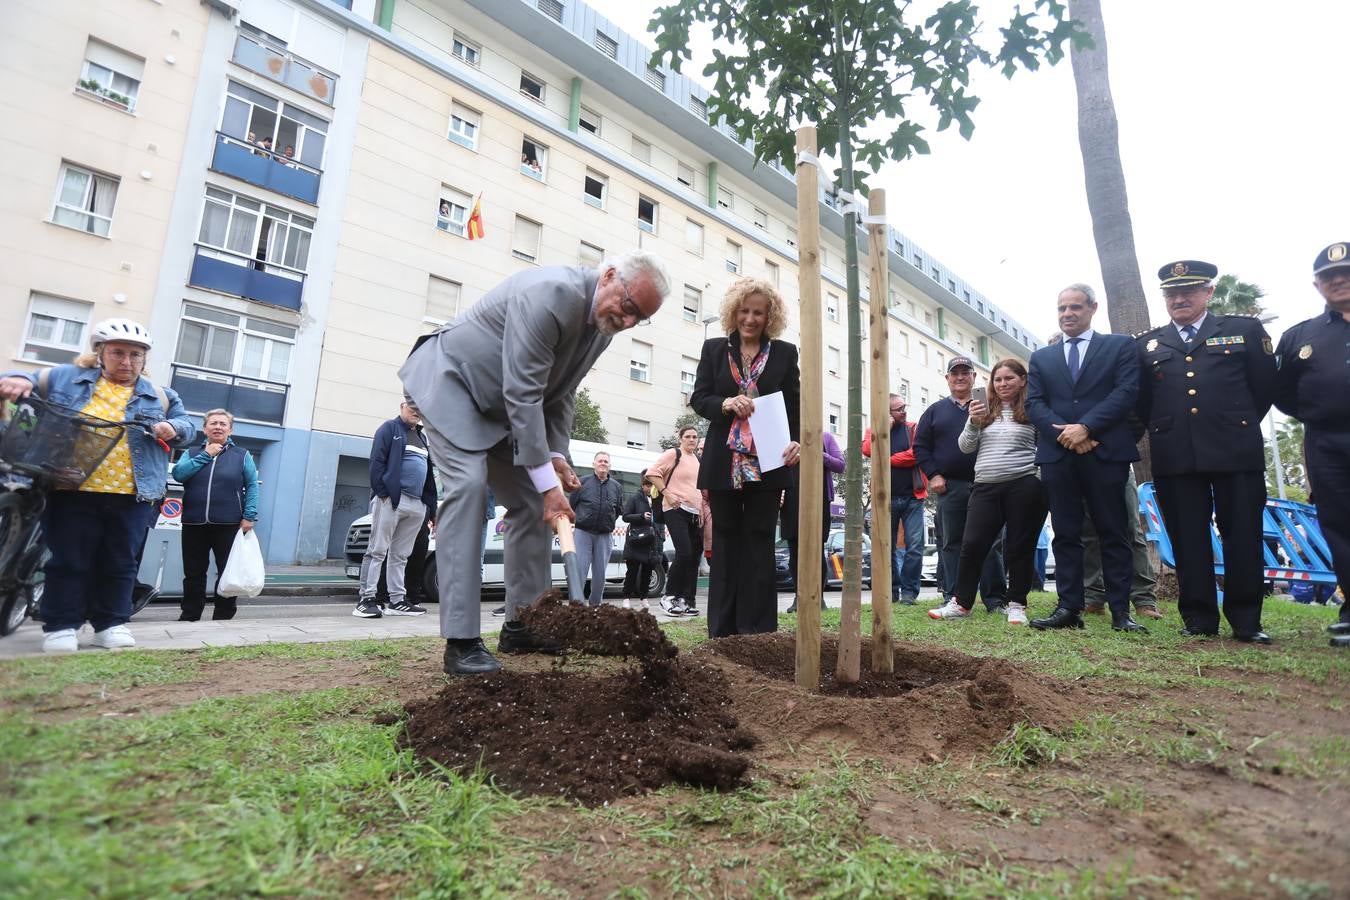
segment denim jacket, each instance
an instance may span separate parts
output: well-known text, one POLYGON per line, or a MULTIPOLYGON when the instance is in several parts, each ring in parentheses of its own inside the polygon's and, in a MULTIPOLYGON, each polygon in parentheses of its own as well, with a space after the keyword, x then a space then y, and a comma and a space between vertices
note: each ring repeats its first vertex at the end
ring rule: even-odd
MULTIPOLYGON (((169 403, 167 418, 151 380, 141 376, 126 407, 126 418, 142 421, 149 425, 165 420, 174 428, 176 435, 169 445, 181 448, 191 442, 196 430, 176 392, 168 388, 163 388, 169 403)), ((137 499, 141 501, 159 500, 165 496, 170 459, 154 438, 139 429, 128 429, 127 436, 137 491, 137 499)), ((77 410, 83 409, 92 398, 94 387, 100 375, 100 369, 79 367, 72 364, 62 364, 48 370, 47 392, 43 400, 77 410)), ((40 372, 14 372, 3 373, 0 377, 21 377, 30 380, 37 387, 40 372)))

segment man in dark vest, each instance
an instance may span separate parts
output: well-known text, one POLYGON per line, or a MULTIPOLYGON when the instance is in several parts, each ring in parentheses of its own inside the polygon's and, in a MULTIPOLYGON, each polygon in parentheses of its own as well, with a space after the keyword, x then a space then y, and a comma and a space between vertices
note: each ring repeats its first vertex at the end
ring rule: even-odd
MULTIPOLYGON (((180 621, 198 621, 204 611, 206 574, 210 555, 214 555, 217 577, 225 568, 236 533, 252 531, 257 519, 258 483, 257 470, 250 453, 232 441, 233 415, 222 408, 208 411, 204 419, 205 447, 196 452, 186 451, 175 465, 171 474, 184 486, 182 520, 183 593, 180 621)), ((213 620, 232 620, 237 610, 236 598, 215 595, 213 620)))
MULTIPOLYGON (((891 494, 890 513, 892 539, 902 522, 904 531, 904 548, 902 553, 898 542, 894 544, 893 564, 892 601, 913 606, 919 594, 925 536, 925 503, 927 496, 927 479, 915 460, 914 443, 916 425, 906 421, 907 404, 903 396, 893 393, 888 396, 891 420, 890 439, 891 494)), ((869 427, 861 444, 864 456, 871 457, 872 435, 869 427)))

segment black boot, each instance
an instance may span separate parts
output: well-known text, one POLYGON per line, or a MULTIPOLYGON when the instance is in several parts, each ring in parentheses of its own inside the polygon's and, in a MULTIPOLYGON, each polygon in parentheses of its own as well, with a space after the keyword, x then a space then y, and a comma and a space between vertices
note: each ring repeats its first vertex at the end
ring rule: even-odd
POLYGON ((1047 617, 1038 619, 1032 619, 1029 623, 1032 627, 1039 630, 1058 629, 1083 629, 1085 625, 1078 611, 1059 606, 1047 617))
POLYGON ((560 643, 529 630, 519 621, 509 621, 504 624, 499 637, 498 652, 510 654, 526 654, 531 653, 560 654, 565 650, 560 643))
POLYGON ((1111 614, 1113 630, 1118 631, 1147 633, 1147 629, 1135 621, 1131 616, 1128 608, 1119 611, 1112 609, 1111 614))
POLYGON ((501 663, 492 656, 481 639, 451 639, 446 642, 443 660, 443 669, 447 675, 479 675, 495 673, 501 669, 501 663))

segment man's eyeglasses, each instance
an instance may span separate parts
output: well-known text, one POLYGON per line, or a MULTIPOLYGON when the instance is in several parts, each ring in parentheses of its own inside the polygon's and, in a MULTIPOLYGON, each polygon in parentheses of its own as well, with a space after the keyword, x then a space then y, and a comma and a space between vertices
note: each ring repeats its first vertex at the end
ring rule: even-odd
POLYGON ((642 312, 633 299, 622 277, 618 276, 616 271, 616 277, 620 282, 623 293, 623 297, 620 303, 621 311, 626 315, 632 316, 635 320, 636 326, 645 326, 650 324, 650 317, 643 316, 642 312))

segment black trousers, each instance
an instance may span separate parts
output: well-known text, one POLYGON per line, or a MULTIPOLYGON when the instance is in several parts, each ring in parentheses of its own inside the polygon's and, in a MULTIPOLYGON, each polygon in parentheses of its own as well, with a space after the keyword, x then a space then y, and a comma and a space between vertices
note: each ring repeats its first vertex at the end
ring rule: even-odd
POLYGON ((647 589, 653 570, 653 565, 649 562, 641 562, 633 560, 627 560, 623 591, 624 598, 643 599, 647 598, 647 589))
POLYGON ((683 598, 690 607, 694 606, 696 601, 698 569, 703 546, 702 530, 697 517, 679 508, 663 511, 663 520, 674 544, 676 556, 667 577, 666 596, 683 598))
POLYGON ((708 600, 708 625, 710 637, 771 632, 777 629, 776 569, 773 544, 781 491, 765 487, 760 483, 748 483, 740 490, 709 490, 709 501, 713 522, 713 550, 708 600))
MULTIPOLYGON (((182 530, 182 551, 184 571, 180 621, 199 621, 204 610, 206 578, 210 554, 214 556, 218 582, 220 573, 225 569, 234 539, 239 529, 239 524, 221 524, 183 525, 182 530)), ((237 609, 237 598, 214 596, 213 620, 229 620, 235 616, 237 609)))
POLYGON ((1035 546, 1047 512, 1041 480, 1034 475, 1027 475, 1007 482, 974 484, 970 494, 954 595, 958 602, 967 609, 972 607, 989 552, 1006 526, 1003 557, 1008 579, 1006 602, 1025 605, 1027 596, 1035 580, 1035 546))
MULTIPOLYGON (((937 507, 939 560, 940 565, 938 583, 946 600, 954 596, 968 511, 969 497, 974 481, 948 478, 945 493, 940 496, 937 507)), ((980 580, 980 592, 986 607, 992 610, 1005 603, 1006 584, 1001 548, 996 540, 983 564, 983 574, 980 580)))
POLYGON ((1056 583, 1059 606, 1080 612, 1085 606, 1083 548, 1081 537, 1085 505, 1098 531, 1101 547, 1103 577, 1107 603, 1116 614, 1127 614, 1132 572, 1132 553, 1123 498, 1130 463, 1096 459, 1094 453, 1082 454, 1071 453, 1061 460, 1041 465, 1041 476, 1046 492, 1054 533, 1053 546, 1056 562, 1056 583))
MULTIPOLYGON (((1319 527, 1331 553, 1333 569, 1342 588, 1350 592, 1350 432, 1327 432, 1309 428, 1306 433, 1305 453, 1312 496, 1317 508, 1319 527)), ((1350 603, 1342 608, 1342 620, 1350 616, 1350 603)))
POLYGON ((1264 592, 1263 513, 1267 497, 1264 472, 1201 473, 1155 477, 1155 485, 1164 524, 1173 547, 1179 588, 1178 612, 1191 630, 1214 632, 1219 628, 1219 614, 1210 522, 1216 519, 1221 537, 1224 566, 1224 614, 1235 634, 1250 634, 1260 631, 1264 592))
MULTIPOLYGON (((404 583, 405 587, 405 599, 408 603, 419 604, 426 601, 426 595, 423 589, 423 583, 429 544, 429 528, 424 526, 418 533, 405 565, 404 583)), ((387 558, 382 564, 376 592, 376 602, 381 605, 386 605, 389 599, 386 580, 387 558)))

